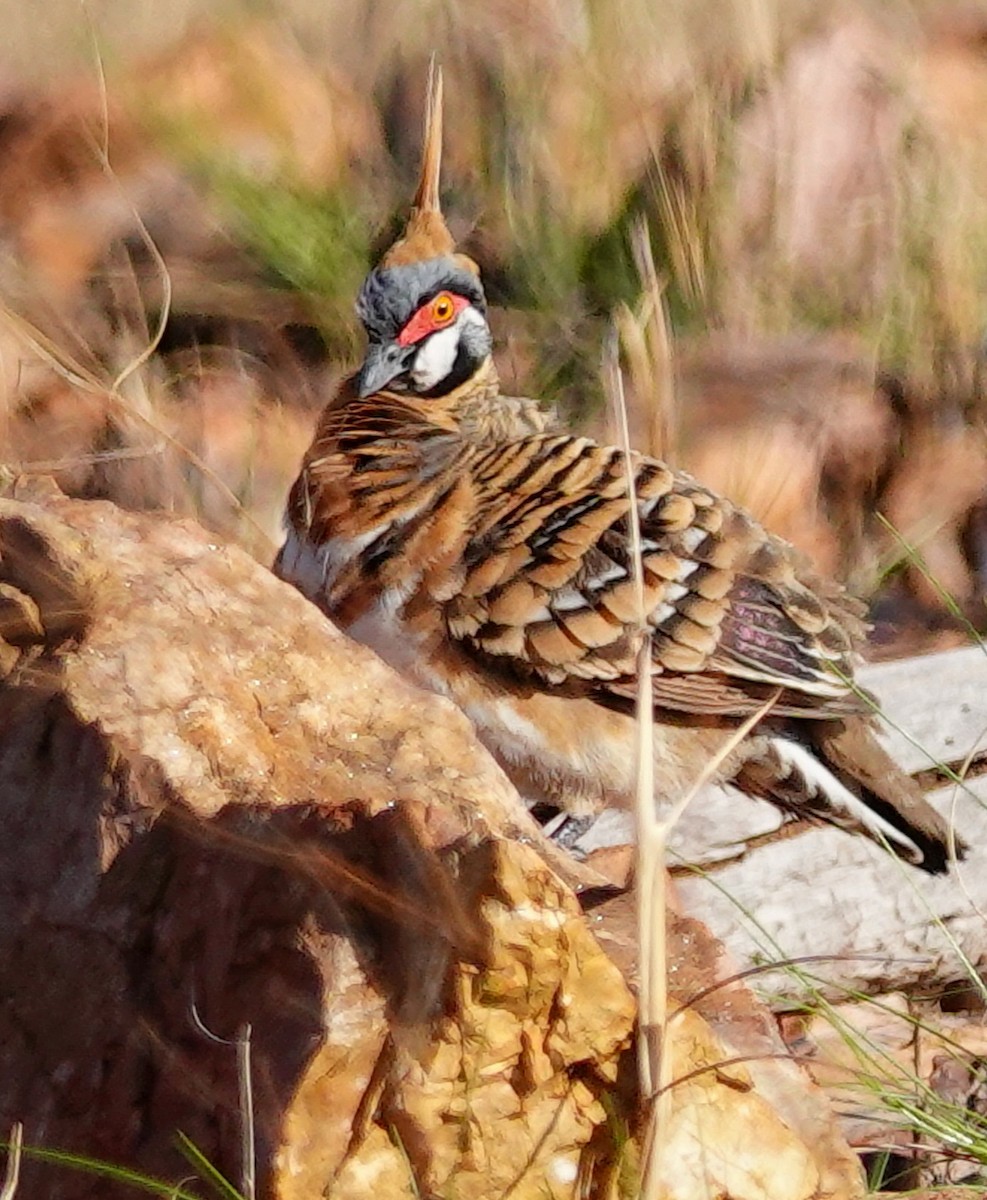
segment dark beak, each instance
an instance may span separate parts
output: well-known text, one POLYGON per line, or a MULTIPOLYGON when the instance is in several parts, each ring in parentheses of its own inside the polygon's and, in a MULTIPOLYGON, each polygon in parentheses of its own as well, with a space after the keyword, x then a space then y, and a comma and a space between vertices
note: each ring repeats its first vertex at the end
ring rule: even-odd
POLYGON ((371 341, 368 346, 364 361, 355 381, 356 390, 360 397, 365 397, 381 390, 407 370, 413 360, 416 346, 401 346, 395 342, 380 343, 371 341))

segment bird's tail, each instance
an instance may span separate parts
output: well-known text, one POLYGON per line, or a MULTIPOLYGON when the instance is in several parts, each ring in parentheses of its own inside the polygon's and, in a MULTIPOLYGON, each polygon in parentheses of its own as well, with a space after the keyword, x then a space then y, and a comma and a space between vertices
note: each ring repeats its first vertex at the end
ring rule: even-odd
POLYGON ((866 717, 841 720, 797 723, 790 735, 781 732, 768 739, 767 753, 745 764, 737 780, 741 786, 798 815, 822 820, 890 845, 897 854, 932 874, 945 873, 952 855, 962 857, 966 846, 951 834, 947 821, 927 802, 919 785, 895 764, 877 741, 866 717))

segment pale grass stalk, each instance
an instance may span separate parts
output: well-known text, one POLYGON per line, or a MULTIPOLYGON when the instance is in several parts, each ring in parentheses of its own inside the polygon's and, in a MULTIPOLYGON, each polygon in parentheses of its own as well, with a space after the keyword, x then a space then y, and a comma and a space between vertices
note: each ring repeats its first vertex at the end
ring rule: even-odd
POLYGON ((657 202, 661 222, 666 232, 668 250, 675 279, 685 296, 696 306, 705 304, 707 268, 702 234, 700 230, 701 219, 695 201, 688 196, 686 186, 680 181, 672 181, 656 161, 657 173, 657 202))
MULTIPOLYGON (((132 202, 129 206, 142 241, 159 273, 163 297, 157 328, 141 352, 122 368, 112 383, 109 390, 112 395, 119 396, 122 385, 152 358, 163 338, 171 312, 173 293, 172 279, 166 263, 149 231, 143 218, 132 202)), ((86 13, 92 39, 99 88, 101 121, 101 142, 94 147, 103 173, 116 184, 116 177, 110 162, 110 137, 109 106, 104 62, 90 15, 86 13)))
MULTIPOLYGON (((676 825, 694 798, 713 778, 726 759, 770 711, 781 693, 780 686, 764 703, 727 737, 715 754, 709 758, 689 789, 658 820, 653 796, 649 796, 650 828, 638 827, 637 861, 639 868, 646 860, 649 865, 649 894, 638 905, 641 954, 640 981, 640 1038, 651 1052, 648 1075, 641 1075, 642 1090, 651 1107, 642 1155, 643 1166, 641 1200, 653 1200, 657 1193, 661 1145, 660 1132, 668 1128, 672 1098, 672 1056, 666 1052, 669 1025, 688 1005, 679 1006, 670 1016, 668 1011, 667 913, 665 880, 668 840, 676 825), (644 950, 649 945, 648 964, 650 975, 646 1009, 644 950), (648 1078, 655 1085, 652 1091, 646 1091, 648 1078), (642 844, 642 836, 646 836, 648 844, 642 844)), ((651 727, 650 709, 638 707, 638 724, 646 723, 651 727)), ((650 672, 646 681, 650 700, 650 672)), ((639 794, 637 800, 640 807, 644 798, 639 794)), ((640 707, 641 690, 639 685, 638 702, 640 707)))
POLYGON ((23 1132, 23 1125, 19 1121, 14 1123, 10 1133, 7 1151, 7 1161, 3 1184, 0 1190, 0 1200, 14 1200, 18 1188, 22 1150, 23 1132))
POLYGON ((635 221, 630 234, 631 246, 637 272, 642 284, 642 296, 638 320, 647 354, 647 373, 642 372, 638 388, 650 384, 648 393, 638 391, 639 397, 647 393, 651 398, 648 411, 649 426, 648 450, 658 457, 676 457, 678 421, 673 368, 672 340, 665 296, 666 281, 660 279, 654 260, 647 221, 643 216, 635 221))
POLYGON ((668 1055, 663 1055, 663 1034, 668 1011, 668 971, 665 936, 665 837, 654 807, 654 730, 651 679, 651 638, 648 630, 638 500, 617 339, 615 327, 605 347, 605 368, 627 477, 628 521, 640 644, 635 666, 639 676, 635 704, 636 726, 636 771, 634 801, 635 845, 635 904, 638 921, 638 1069, 642 1096, 650 1108, 641 1159, 641 1200, 656 1200, 658 1193, 657 1154, 669 1109, 662 1086, 669 1072, 668 1055))
POLYGON ((659 458, 675 458, 677 423, 671 336, 665 298, 665 281, 659 277, 653 257, 647 223, 642 217, 632 225, 630 237, 632 251, 642 293, 635 309, 623 302, 615 310, 614 319, 629 377, 635 407, 646 413, 646 425, 643 431, 646 451, 659 458))
POLYGON ((241 1190, 245 1200, 256 1200, 256 1144, 251 1061, 251 1025, 245 1022, 239 1029, 236 1045, 239 1106, 241 1121, 241 1190))
POLYGON ((650 1018, 662 1005, 664 954, 656 954, 654 931, 655 892, 661 875, 661 865, 652 852, 657 821, 654 806, 654 739, 652 719, 651 648, 645 605, 641 538, 636 493, 634 458, 631 449, 622 373, 620 368, 618 330, 614 324, 604 348, 604 373, 624 461, 628 498, 628 523, 638 625, 636 717, 636 781, 635 804, 636 846, 635 872, 639 945, 639 1023, 638 1064, 643 1094, 654 1095, 658 1078, 659 1048, 650 1041, 650 1030, 661 1025, 650 1018))
POLYGON ((724 761, 771 709, 782 691, 778 687, 763 705, 727 737, 718 751, 706 763, 689 790, 659 819, 654 797, 654 736, 651 643, 645 600, 641 535, 635 483, 635 457, 631 449, 623 381, 619 360, 618 326, 615 322, 605 347, 604 371, 625 466, 628 501, 628 522, 638 622, 639 647, 637 652, 635 825, 636 829, 635 887, 639 950, 638 991, 639 1013, 637 1055, 641 1092, 650 1109, 642 1153, 641 1200, 655 1200, 658 1194, 661 1135, 671 1117, 671 1056, 665 1052, 669 1018, 667 945, 666 860, 669 835, 695 796, 714 776, 724 761))
POLYGON ((47 460, 32 459, 28 460, 6 460, 3 464, 4 470, 14 478, 23 474, 42 475, 55 474, 78 466, 95 466, 103 463, 135 460, 148 457, 161 452, 162 445, 144 446, 122 447, 118 449, 81 454, 75 454, 67 458, 47 460))
POLYGON ((638 1065, 642 1094, 650 1099, 661 1086, 661 1036, 667 1013, 667 958, 664 921, 665 897, 664 853, 654 799, 654 735, 651 717, 652 697, 650 639, 643 633, 637 659, 635 824, 636 830, 636 905, 639 953, 639 1004, 638 1065))
POLYGON ((236 1050, 238 1102, 241 1130, 241 1193, 244 1200, 256 1200, 256 1143, 251 1058, 251 1024, 245 1023, 240 1026, 235 1043, 217 1035, 205 1025, 198 1011, 194 997, 190 1005, 190 1014, 194 1026, 200 1034, 215 1044, 225 1046, 234 1045, 236 1050))

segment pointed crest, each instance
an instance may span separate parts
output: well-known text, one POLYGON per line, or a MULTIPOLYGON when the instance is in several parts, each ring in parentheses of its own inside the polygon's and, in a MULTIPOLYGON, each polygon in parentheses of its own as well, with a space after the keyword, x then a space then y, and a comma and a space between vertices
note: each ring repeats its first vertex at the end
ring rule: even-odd
POLYGON ((441 68, 436 65, 434 54, 430 62, 425 113, 423 147, 419 180, 408 222, 403 236, 389 249, 380 262, 380 266, 386 268, 441 257, 454 257, 475 272, 478 268, 465 256, 455 255, 455 244, 442 215, 439 194, 442 152, 443 87, 441 68))
POLYGON ((443 80, 441 68, 436 65, 434 54, 430 60, 425 113, 422 158, 419 182, 413 202, 413 215, 430 212, 441 215, 439 190, 441 169, 443 126, 443 80))

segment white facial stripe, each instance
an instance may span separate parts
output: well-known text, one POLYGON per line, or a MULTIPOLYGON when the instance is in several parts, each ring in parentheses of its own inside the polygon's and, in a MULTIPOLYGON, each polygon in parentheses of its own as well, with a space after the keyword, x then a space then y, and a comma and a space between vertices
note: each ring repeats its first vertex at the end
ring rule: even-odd
POLYGON ((460 336, 457 322, 447 328, 433 334, 426 339, 416 354, 411 372, 411 377, 416 389, 421 392, 430 390, 439 384, 450 372, 456 359, 460 336))
POLYGON ((416 389, 421 392, 428 391, 437 386, 451 371, 456 360, 461 332, 465 325, 485 326, 486 322, 478 309, 469 304, 459 315, 456 321, 447 328, 433 334, 424 341, 417 353, 410 373, 416 389))

